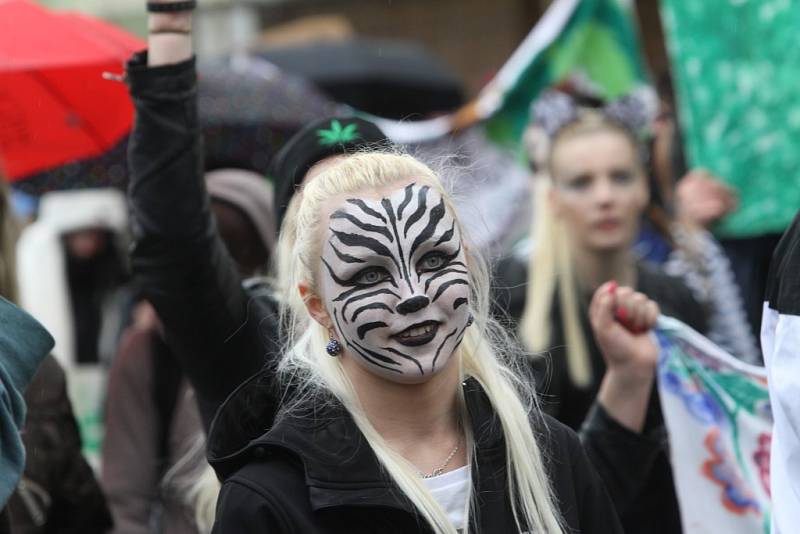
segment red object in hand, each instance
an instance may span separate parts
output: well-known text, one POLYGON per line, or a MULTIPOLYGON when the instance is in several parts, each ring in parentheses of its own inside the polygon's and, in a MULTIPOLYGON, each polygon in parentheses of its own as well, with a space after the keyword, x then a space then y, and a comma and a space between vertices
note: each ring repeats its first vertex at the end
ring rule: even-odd
MULTIPOLYGON (((634 334, 640 334, 647 330, 643 328, 633 328, 629 321, 627 309, 621 306, 618 306, 615 311, 615 319, 629 331, 634 334)), ((609 293, 614 294, 618 286, 617 280, 613 280, 609 283, 608 290, 609 293)))
POLYGON ((55 13, 27 0, 0 0, 0 158, 11 181, 76 160, 96 156, 111 148, 129 132, 133 118, 133 109, 125 84, 102 78, 104 72, 121 73, 125 62, 132 53, 145 47, 144 42, 111 24, 76 13, 55 13))

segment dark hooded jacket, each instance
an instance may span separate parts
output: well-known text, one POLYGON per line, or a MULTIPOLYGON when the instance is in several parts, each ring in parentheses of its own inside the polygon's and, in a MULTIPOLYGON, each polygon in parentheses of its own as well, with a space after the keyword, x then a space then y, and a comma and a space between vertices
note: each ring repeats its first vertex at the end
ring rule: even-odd
MULTIPOLYGON (((254 377, 240 387, 223 406, 214 422, 209 442, 209 460, 225 481, 218 501, 216 534, 233 534, 257 532, 284 533, 398 533, 430 532, 422 518, 380 467, 376 457, 350 416, 337 405, 313 412, 282 414, 270 430, 260 433, 256 422, 264 412, 274 409, 274 387, 269 376, 261 375, 254 377), (242 414, 248 414, 248 421, 241 421, 242 414)), ((622 532, 609 497, 574 433, 563 425, 546 416, 533 422, 534 432, 540 444, 555 497, 569 532, 610 534, 622 532)), ((474 379, 468 379, 463 387, 472 428, 476 430, 476 451, 471 470, 477 506, 470 517, 473 532, 492 533, 518 533, 508 498, 505 444, 499 421, 482 389, 474 379)))

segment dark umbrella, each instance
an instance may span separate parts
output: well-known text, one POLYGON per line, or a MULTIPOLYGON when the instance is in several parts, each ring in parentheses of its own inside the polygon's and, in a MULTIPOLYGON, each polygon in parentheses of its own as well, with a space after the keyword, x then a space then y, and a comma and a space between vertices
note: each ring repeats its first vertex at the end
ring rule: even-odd
POLYGON ((331 101, 308 82, 296 76, 286 73, 261 59, 253 57, 240 57, 230 61, 201 64, 199 68, 199 93, 200 119, 205 137, 206 163, 208 168, 234 167, 252 169, 265 175, 272 157, 287 139, 307 123, 322 117, 343 112, 342 106, 331 101))
POLYGON ((344 41, 318 42, 303 45, 260 50, 257 54, 282 69, 304 77, 312 82, 335 100, 349 105, 361 111, 384 117, 397 119, 422 118, 428 114, 456 110, 464 101, 461 83, 448 66, 418 45, 407 41, 358 38, 344 41))
MULTIPOLYGON (((207 169, 234 167, 248 169, 265 174, 272 157, 285 140, 306 123, 317 118, 342 112, 342 106, 333 102, 317 90, 307 81, 282 71, 258 58, 243 57, 230 60, 200 63, 198 67, 200 120, 204 135, 207 169)), ((98 157, 79 160, 48 171, 31 175, 14 185, 16 189, 30 194, 39 195, 51 190, 96 187, 125 187, 129 178, 126 160, 128 136, 98 157)))

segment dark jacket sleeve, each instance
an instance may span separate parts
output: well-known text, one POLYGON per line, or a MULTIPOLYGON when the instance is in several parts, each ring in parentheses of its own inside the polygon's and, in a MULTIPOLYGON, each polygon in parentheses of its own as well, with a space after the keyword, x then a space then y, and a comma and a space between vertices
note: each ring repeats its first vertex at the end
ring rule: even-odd
POLYGON ((91 468, 81 453, 82 444, 77 425, 68 396, 64 371, 52 356, 46 357, 25 394, 28 410, 23 437, 28 454, 23 478, 9 502, 10 515, 14 532, 38 533, 50 532, 92 534, 100 534, 111 530, 112 520, 105 498, 91 468))
POLYGON ((137 54, 128 65, 128 81, 137 114, 129 145, 130 184, 129 197, 133 237, 132 267, 146 297, 155 308, 165 327, 165 337, 197 393, 204 424, 207 430, 217 408, 237 385, 260 369, 268 356, 275 353, 276 325, 273 309, 264 306, 264 299, 250 299, 243 289, 236 267, 217 234, 204 181, 202 142, 198 120, 195 59, 172 65, 147 68, 145 54, 137 54))
POLYGON ((613 504, 601 479, 590 461, 575 432, 563 424, 548 416, 544 416, 547 426, 544 453, 552 487, 566 525, 574 531, 583 534, 622 534, 623 530, 613 504))
POLYGON ((246 534, 258 532, 264 534, 288 534, 292 532, 286 521, 281 518, 280 508, 272 498, 260 488, 253 487, 240 480, 229 480, 223 484, 218 498, 216 516, 212 534, 246 534))
POLYGON ((641 490, 644 483, 648 478, 656 458, 663 449, 662 441, 653 435, 638 434, 622 426, 611 417, 600 404, 595 403, 590 410, 579 432, 581 441, 589 459, 604 483, 618 512, 623 515, 641 490))

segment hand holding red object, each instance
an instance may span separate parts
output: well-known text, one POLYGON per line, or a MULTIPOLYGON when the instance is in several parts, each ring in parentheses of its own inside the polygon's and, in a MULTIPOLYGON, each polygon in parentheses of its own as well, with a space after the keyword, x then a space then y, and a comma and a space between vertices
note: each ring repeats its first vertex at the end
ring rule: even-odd
POLYGON ((658 350, 648 333, 655 324, 660 313, 659 306, 645 295, 627 287, 618 287, 614 281, 602 285, 594 294, 589 311, 590 320, 599 346, 609 367, 632 367, 639 368, 643 371, 654 368, 658 357, 658 350))
POLYGON ((590 305, 589 314, 594 334, 605 360, 607 368, 597 397, 598 401, 614 420, 634 432, 642 431, 648 407, 659 354, 658 347, 649 332, 655 324, 660 313, 658 305, 643 294, 628 287, 618 287, 614 281, 605 284, 596 291, 590 305))

